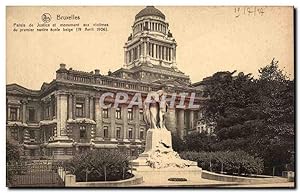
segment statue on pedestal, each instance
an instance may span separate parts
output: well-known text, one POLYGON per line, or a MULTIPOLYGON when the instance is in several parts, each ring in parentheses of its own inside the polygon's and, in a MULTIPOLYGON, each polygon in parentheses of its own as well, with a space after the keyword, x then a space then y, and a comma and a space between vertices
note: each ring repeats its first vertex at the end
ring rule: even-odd
POLYGON ((144 102, 143 107, 144 107, 143 111, 144 119, 149 128, 147 132, 145 152, 143 154, 146 158, 146 162, 149 167, 158 169, 172 167, 183 168, 192 164, 190 161, 181 159, 177 152, 172 149, 172 145, 171 132, 166 129, 165 122, 165 117, 168 110, 168 105, 166 101, 166 95, 167 93, 163 90, 159 90, 157 91, 148 93, 147 99, 144 102))
POLYGON ((149 124, 150 129, 166 129, 165 124, 165 115, 168 111, 168 105, 165 99, 166 94, 163 90, 159 90, 156 92, 151 92, 149 93, 147 98, 150 99, 152 98, 154 100, 149 100, 144 102, 144 109, 143 113, 144 117, 144 121, 145 121, 148 126, 149 124))

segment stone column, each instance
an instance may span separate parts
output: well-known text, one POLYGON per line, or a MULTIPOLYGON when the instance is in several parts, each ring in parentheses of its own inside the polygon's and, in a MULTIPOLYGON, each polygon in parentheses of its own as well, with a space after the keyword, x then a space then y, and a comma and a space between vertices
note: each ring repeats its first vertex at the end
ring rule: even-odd
POLYGON ((69 110, 68 108, 69 119, 73 119, 73 96, 74 95, 70 94, 69 94, 68 98, 69 97, 68 104, 69 110))
POLYGON ((190 117, 189 128, 189 129, 193 130, 194 128, 194 111, 192 110, 190 110, 189 119, 190 117))
POLYGON ((166 49, 165 54, 166 52, 166 56, 165 60, 168 61, 168 47, 164 48, 166 49))
POLYGON ((102 141, 104 136, 103 136, 104 134, 102 130, 102 108, 100 106, 100 101, 99 97, 96 97, 95 100, 95 113, 96 129, 96 140, 101 141, 102 141))
POLYGON ((137 142, 141 142, 140 139, 140 135, 139 137, 140 131, 139 112, 139 108, 140 107, 136 106, 134 107, 133 108, 133 113, 135 124, 135 132, 134 130, 135 137, 135 141, 137 142))
POLYGON ((130 58, 129 60, 130 56, 130 51, 127 51, 127 64, 131 63, 130 62, 130 58))
POLYGON ((89 118, 89 97, 85 97, 85 105, 84 112, 85 110, 84 114, 85 116, 83 117, 88 118, 89 118))
POLYGON ((177 134, 176 125, 177 125, 176 110, 175 108, 170 108, 169 107, 168 112, 166 115, 166 126, 169 131, 171 131, 171 133, 176 134, 177 134))
MULTIPOLYGON (((11 106, 7 105, 7 111, 6 120, 7 122, 10 118, 10 107, 11 106)), ((16 119, 19 120, 18 117, 18 107, 17 109, 17 115, 16 119)))
POLYGON ((177 133, 180 138, 183 139, 184 129, 184 109, 178 109, 177 112, 178 110, 177 121, 177 133))
POLYGON ((141 53, 143 53, 142 48, 142 44, 140 43, 138 47, 139 51, 139 57, 138 55, 139 59, 141 58, 143 54, 141 53))
POLYGON ((147 42, 145 41, 143 42, 144 46, 144 53, 143 55, 146 59, 147 53, 147 42))
POLYGON ((150 42, 149 41, 148 46, 149 50, 148 51, 149 56, 153 55, 152 54, 152 46, 150 42))
POLYGON ((52 99, 52 97, 51 97, 48 104, 46 105, 50 105, 49 109, 50 107, 50 115, 49 115, 51 120, 52 118, 53 120, 54 114, 56 117, 56 106, 55 108, 56 105, 53 106, 53 101, 55 105, 56 104, 54 99, 54 102, 52 99))
MULTIPOLYGON (((20 118, 20 108, 17 108, 17 119, 19 122, 20 118)), ((9 112, 8 116, 10 116, 10 112, 9 112)), ((10 111, 10 109, 8 110, 10 111)))
POLYGON ((76 97, 77 96, 73 95, 73 105, 72 103, 73 106, 72 111, 73 119, 74 119, 78 118, 76 116, 76 97))
POLYGON ((154 44, 153 47, 153 58, 156 58, 156 44, 154 44))
POLYGON ((140 57, 140 53, 141 55, 140 51, 139 46, 138 44, 136 47, 137 57, 138 60, 140 57))
POLYGON ((22 101, 22 122, 25 123, 26 123, 26 107, 27 101, 22 101))
POLYGON ((111 117, 110 115, 111 121, 111 128, 109 130, 109 136, 111 141, 116 141, 115 125, 115 116, 116 108, 111 107, 110 109, 110 113, 111 117))
POLYGON ((172 63, 176 63, 176 45, 173 45, 172 48, 172 63))
POLYGON ((94 100, 93 96, 90 96, 89 101, 89 106, 90 104, 89 109, 89 118, 93 120, 94 118, 94 100))
POLYGON ((176 63, 176 46, 174 46, 174 54, 173 52, 174 56, 174 60, 173 58, 174 63, 176 63))
POLYGON ((67 94, 62 92, 60 92, 56 94, 57 112, 56 110, 57 124, 57 137, 66 137, 67 132, 66 131, 66 125, 68 112, 67 110, 68 106, 67 105, 68 101, 67 98, 67 94))
POLYGON ((123 141, 127 142, 129 141, 128 138, 127 134, 128 132, 128 110, 127 106, 124 106, 122 109, 123 113, 122 111, 123 115, 122 113, 123 121, 123 130, 121 132, 123 141))
POLYGON ((168 47, 166 45, 165 50, 165 60, 168 61, 168 47))

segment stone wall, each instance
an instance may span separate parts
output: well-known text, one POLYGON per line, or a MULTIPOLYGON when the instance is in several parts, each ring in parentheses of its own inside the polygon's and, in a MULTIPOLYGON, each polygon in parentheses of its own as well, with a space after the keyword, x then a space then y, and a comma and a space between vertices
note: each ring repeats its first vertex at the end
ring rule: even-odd
POLYGON ((66 176, 65 174, 65 187, 115 187, 113 188, 120 187, 126 187, 134 185, 141 184, 143 181, 143 177, 139 175, 135 175, 135 176, 129 179, 117 181, 107 181, 89 182, 76 182, 76 176, 71 174, 67 174, 66 176))

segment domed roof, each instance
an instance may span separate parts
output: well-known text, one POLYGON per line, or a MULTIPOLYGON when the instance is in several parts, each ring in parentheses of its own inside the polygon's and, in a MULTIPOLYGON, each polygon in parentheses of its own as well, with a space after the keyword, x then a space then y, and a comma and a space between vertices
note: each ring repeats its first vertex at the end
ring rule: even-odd
POLYGON ((146 16, 157 16, 163 18, 161 19, 165 19, 165 16, 161 11, 157 9, 153 6, 145 6, 147 7, 143 9, 135 16, 135 20, 136 19, 146 16))

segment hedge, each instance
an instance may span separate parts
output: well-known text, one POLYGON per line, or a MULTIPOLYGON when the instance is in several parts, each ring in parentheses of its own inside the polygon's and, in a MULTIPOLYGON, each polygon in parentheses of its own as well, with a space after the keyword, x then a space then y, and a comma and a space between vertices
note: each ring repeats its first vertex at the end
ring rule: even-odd
POLYGON ((180 154, 181 158, 193 161, 197 161, 199 167, 203 168, 202 169, 214 172, 218 172, 230 174, 246 175, 255 174, 261 174, 263 171, 263 159, 256 157, 254 157, 243 151, 229 151, 223 152, 225 151, 209 152, 200 152, 188 151, 186 152, 181 152, 180 154))
POLYGON ((133 176, 128 172, 129 168, 129 163, 128 158, 126 154, 122 153, 118 150, 112 150, 105 149, 101 150, 93 150, 89 151, 79 154, 75 155, 72 159, 65 164, 66 169, 76 176, 76 181, 111 181, 127 179, 133 176))

